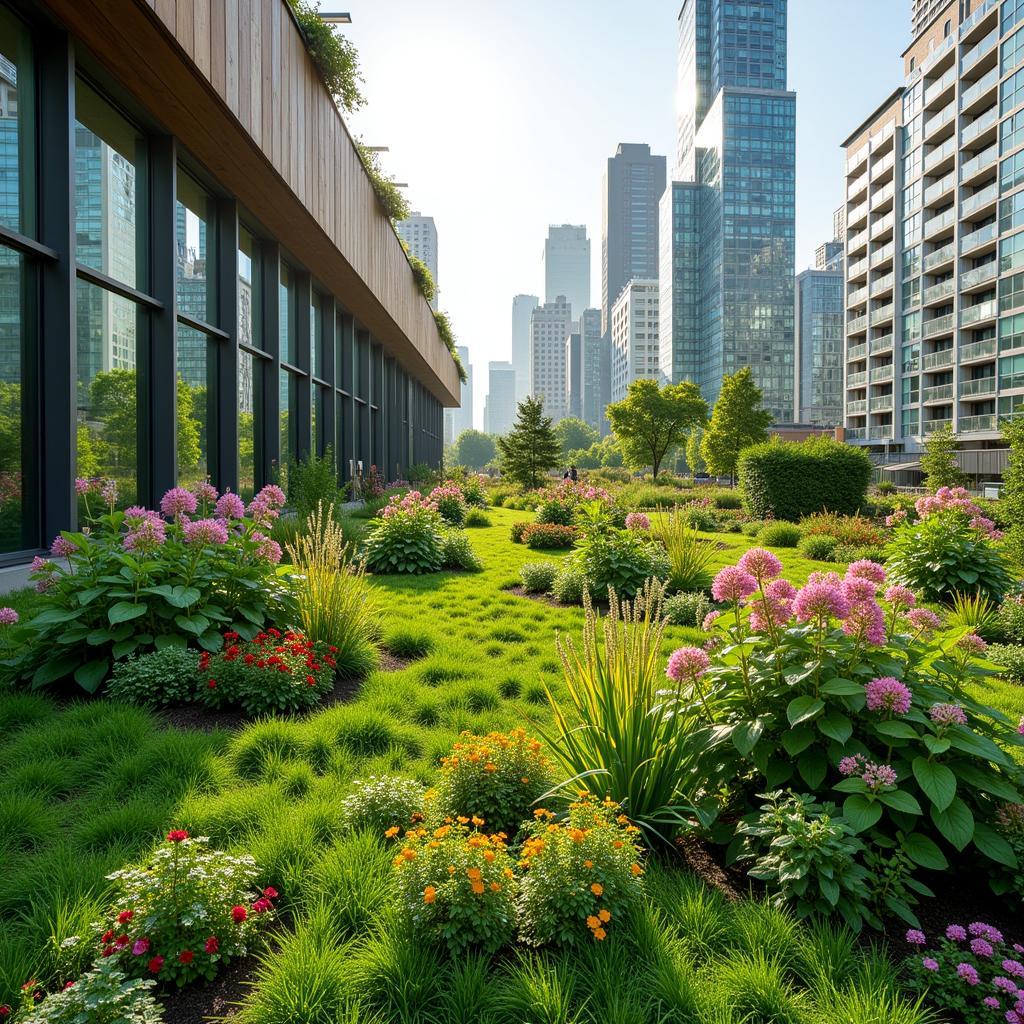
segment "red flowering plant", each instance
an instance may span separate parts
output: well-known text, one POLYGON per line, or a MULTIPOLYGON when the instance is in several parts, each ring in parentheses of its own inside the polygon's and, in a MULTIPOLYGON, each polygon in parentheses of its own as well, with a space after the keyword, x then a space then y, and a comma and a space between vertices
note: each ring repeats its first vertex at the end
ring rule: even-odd
POLYGON ((97 953, 131 977, 147 977, 181 986, 198 978, 213 979, 223 965, 252 951, 258 934, 274 919, 275 888, 257 886, 259 871, 252 856, 235 856, 210 848, 206 837, 190 837, 187 831, 175 829, 168 833, 165 841, 146 864, 129 867, 107 876, 114 885, 114 900, 108 917, 95 925, 97 953))
POLYGON ((272 627, 247 640, 232 631, 225 632, 223 648, 216 654, 202 653, 199 660, 200 680, 198 689, 201 701, 212 708, 239 707, 249 716, 280 712, 297 712, 315 705, 334 685, 336 647, 314 642, 298 631, 282 632, 272 627))

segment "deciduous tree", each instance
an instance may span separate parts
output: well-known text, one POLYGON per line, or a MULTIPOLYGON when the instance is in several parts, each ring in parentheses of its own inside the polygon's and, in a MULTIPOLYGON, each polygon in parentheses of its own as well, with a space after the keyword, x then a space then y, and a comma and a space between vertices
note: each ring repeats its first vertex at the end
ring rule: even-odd
POLYGON ((719 397, 714 407, 711 419, 702 439, 700 449, 708 470, 713 474, 734 477, 740 452, 745 448, 767 439, 767 429, 772 421, 772 414, 762 408, 762 392, 755 382, 750 367, 745 367, 734 374, 724 377, 719 397))
POLYGON ((942 487, 953 487, 965 485, 967 478, 959 469, 956 460, 958 444, 950 422, 930 433, 924 443, 924 450, 920 461, 925 480, 925 486, 934 491, 942 487))
POLYGON ((474 429, 466 429, 458 436, 453 447, 453 457, 456 464, 471 469, 479 470, 495 459, 496 451, 495 440, 489 435, 474 429))

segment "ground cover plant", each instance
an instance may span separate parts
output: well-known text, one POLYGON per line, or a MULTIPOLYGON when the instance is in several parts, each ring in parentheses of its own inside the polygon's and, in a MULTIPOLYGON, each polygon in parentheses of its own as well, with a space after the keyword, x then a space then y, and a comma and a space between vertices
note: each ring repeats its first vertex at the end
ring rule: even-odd
MULTIPOLYGON (((45 693, 1 691, 0 828, 0 1002, 19 1007, 22 983, 33 978, 56 1001, 62 982, 60 943, 98 920, 110 906, 109 874, 150 858, 171 828, 184 828, 231 855, 252 855, 260 870, 259 886, 275 888, 282 916, 269 946, 260 942, 240 965, 254 985, 240 990, 239 1022, 402 1021, 520 1023, 524 1020, 597 1022, 682 1020, 713 1024, 742 1020, 834 1024, 838 1021, 926 1024, 936 1017, 904 991, 896 960, 830 923, 798 924, 788 912, 757 899, 730 900, 670 857, 653 855, 643 860, 643 894, 628 911, 597 922, 607 933, 600 941, 585 919, 570 951, 551 943, 486 959, 476 951, 453 959, 443 941, 430 943, 413 933, 396 897, 396 857, 403 837, 385 838, 387 812, 357 818, 348 800, 379 784, 418 793, 438 784, 437 766, 466 730, 476 736, 553 726, 544 687, 559 699, 567 692, 554 645, 557 633, 580 641, 585 625, 584 609, 528 599, 515 592, 521 567, 538 555, 508 539, 512 523, 533 513, 492 509, 493 525, 468 534, 484 572, 373 575, 367 583, 381 598, 383 648, 407 660, 396 670, 377 667, 362 681, 352 702, 211 731, 178 728, 146 710, 103 699, 59 703, 45 693)), ((1017 721, 1024 713, 1024 691, 1003 681, 971 679, 964 689, 1017 721)), ((711 572, 734 563, 753 542, 741 534, 701 534, 712 550, 711 572)), ((696 629, 667 624, 660 643, 662 682, 669 653, 709 638, 696 629)), ((784 552, 787 579, 801 586, 812 572, 837 568, 789 552, 784 552)), ((35 614, 40 596, 26 591, 6 600, 25 620, 35 614)), ((148 991, 171 1012, 172 997, 160 987, 148 991)), ((561 570, 568 556, 555 551, 548 556, 561 570)))

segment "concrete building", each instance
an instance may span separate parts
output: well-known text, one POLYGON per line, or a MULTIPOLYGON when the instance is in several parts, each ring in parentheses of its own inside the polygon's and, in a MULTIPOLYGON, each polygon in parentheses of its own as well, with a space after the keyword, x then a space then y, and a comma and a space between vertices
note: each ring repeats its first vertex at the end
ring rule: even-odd
POLYGON ((846 139, 845 439, 890 459, 917 454, 929 433, 950 423, 965 449, 979 451, 1000 445, 999 421, 1024 411, 1024 148, 1024 4, 967 3, 915 3, 916 37, 903 55, 905 79, 846 139))
POLYGON ((430 304, 434 310, 438 308, 439 285, 438 266, 438 235, 434 217, 424 215, 414 210, 408 219, 396 222, 395 227, 399 236, 408 246, 410 251, 427 265, 431 273, 435 286, 435 294, 430 304))
POLYGON ((543 252, 546 303, 556 302, 559 296, 564 296, 571 308, 573 319, 577 319, 582 311, 590 305, 591 248, 585 225, 550 225, 543 252))
POLYGON ((628 281, 657 278, 659 271, 659 203, 666 186, 666 157, 651 154, 648 144, 619 143, 614 156, 608 159, 602 182, 602 294, 601 299, 602 331, 608 333, 611 307, 628 281))
MULTIPOLYGON (((911 19, 912 35, 916 38, 927 27, 942 14, 947 18, 951 18, 945 12, 950 0, 911 0, 911 19)), ((967 0, 966 4, 962 4, 962 0, 958 0, 964 7, 972 7, 971 0, 967 0)), ((973 6, 977 6, 983 0, 974 0, 973 6)))
POLYGON ((484 410, 484 431, 489 434, 502 435, 510 431, 516 419, 516 378, 514 366, 508 361, 493 361, 488 364, 489 387, 484 410))
POLYGON ((611 399, 614 404, 625 397, 630 383, 639 378, 659 379, 659 285, 656 279, 628 281, 612 308, 611 322, 612 366, 611 399))
POLYGON ((520 294, 513 297, 512 316, 512 362, 516 375, 516 389, 515 396, 517 404, 530 395, 530 321, 532 312, 541 303, 537 295, 520 294))
POLYGON ((574 330, 567 337, 565 342, 566 378, 565 408, 567 417, 582 418, 583 398, 583 391, 582 336, 578 330, 574 330))
POLYGON ((593 307, 583 311, 579 321, 582 355, 582 408, 579 416, 605 436, 611 429, 604 411, 611 400, 611 349, 610 336, 601 329, 601 311, 593 307))
POLYGON ((661 366, 667 380, 696 379, 709 403, 716 401, 723 377, 749 365, 764 395, 764 404, 780 422, 792 416, 794 373, 795 95, 786 88, 787 0, 754 0, 741 6, 710 0, 684 0, 678 17, 680 109, 677 136, 676 188, 667 188, 662 198, 661 231, 680 225, 680 237, 671 236, 671 246, 663 245, 659 273, 669 304, 665 311, 661 366), (680 275, 670 286, 665 283, 665 275, 680 275), (696 355, 695 367, 686 356, 696 355))
POLYGON ((572 309, 565 295, 558 295, 553 302, 547 302, 532 311, 530 326, 531 335, 530 350, 530 391, 532 396, 543 400, 544 412, 556 422, 566 417, 565 395, 566 391, 566 339, 572 331, 572 309))
POLYGON ((796 277, 796 332, 795 389, 796 401, 793 413, 793 423, 832 427, 843 423, 843 276, 840 257, 837 269, 808 269, 796 277))
POLYGON ((469 360, 469 352, 466 346, 457 346, 456 350, 466 371, 467 378, 466 382, 460 385, 460 403, 458 407, 445 409, 445 425, 444 432, 446 445, 452 444, 464 430, 472 429, 474 425, 473 398, 473 368, 469 360))

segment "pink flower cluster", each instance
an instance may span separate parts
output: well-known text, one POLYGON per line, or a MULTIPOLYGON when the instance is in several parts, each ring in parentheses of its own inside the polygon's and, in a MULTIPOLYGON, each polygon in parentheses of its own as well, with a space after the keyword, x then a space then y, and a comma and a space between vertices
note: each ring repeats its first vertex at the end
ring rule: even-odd
POLYGON ((677 682, 693 682, 703 674, 710 666, 710 660, 706 652, 697 647, 683 647, 673 652, 668 661, 666 673, 667 677, 677 682))
POLYGON ((716 575, 712 584, 712 596, 716 601, 735 603, 740 601, 756 592, 758 588, 757 581, 753 575, 737 565, 724 567, 716 575))
POLYGON ((887 712, 898 715, 905 715, 910 709, 912 697, 910 689, 903 683, 894 677, 881 677, 872 680, 865 685, 866 699, 868 710, 887 712))
POLYGON ((840 773, 847 778, 857 774, 872 792, 877 792, 887 786, 894 786, 898 778, 897 774, 891 766, 878 764, 870 761, 862 754, 857 754, 841 758, 838 766, 840 773))
POLYGON ((993 521, 985 516, 982 509, 974 503, 966 489, 961 487, 942 487, 935 494, 922 497, 915 502, 915 507, 920 518, 923 519, 934 513, 950 510, 958 510, 967 516, 972 527, 993 540, 999 539, 1003 536, 1002 532, 995 528, 993 521))
POLYGON ((959 639, 956 643, 955 647, 969 655, 974 655, 979 656, 987 650, 987 643, 980 637, 973 633, 968 633, 959 639))
POLYGON ((424 512, 437 512, 437 506, 430 498, 424 496, 419 490, 411 490, 402 496, 394 495, 389 499, 388 505, 383 508, 380 514, 383 518, 388 519, 401 513, 424 512))
POLYGON ((625 527, 631 530, 648 531, 651 525, 649 517, 645 514, 640 512, 631 512, 626 516, 625 523, 625 527))
POLYGON ((793 602, 793 611, 800 622, 814 622, 820 626, 825 625, 830 618, 845 619, 851 609, 841 580, 836 573, 813 573, 806 584, 797 594, 793 602))
POLYGON ((465 500, 462 490, 454 481, 449 480, 433 488, 427 499, 436 505, 442 501, 448 499, 461 502, 465 500))
POLYGON ((0 610, 0 625, 8 626, 17 624, 20 618, 18 613, 13 607, 2 607, 0 610))
POLYGON ((226 544, 228 540, 228 530, 224 520, 208 518, 192 521, 188 521, 183 524, 184 539, 187 544, 212 545, 226 544))
POLYGON ((929 633, 940 628, 942 624, 941 620, 937 614, 930 610, 925 608, 915 608, 907 613, 907 619, 910 625, 921 635, 929 633))
POLYGON ((945 728, 954 725, 967 725, 967 717, 963 709, 959 704, 941 703, 936 703, 929 709, 929 715, 933 723, 941 728, 945 728))

